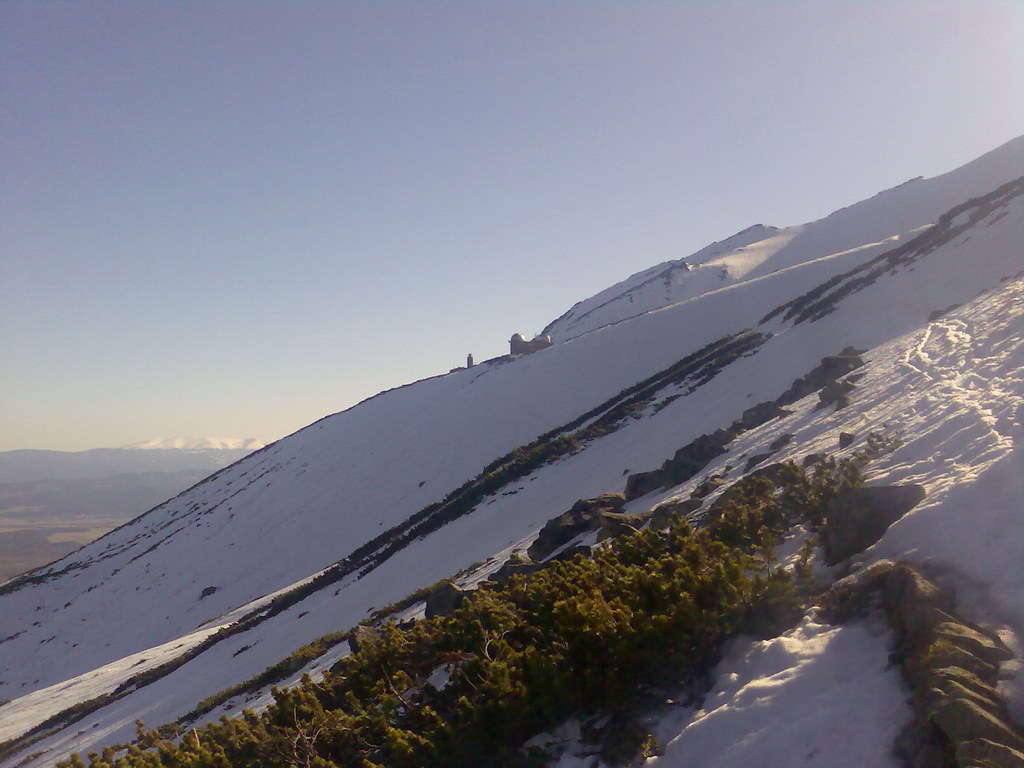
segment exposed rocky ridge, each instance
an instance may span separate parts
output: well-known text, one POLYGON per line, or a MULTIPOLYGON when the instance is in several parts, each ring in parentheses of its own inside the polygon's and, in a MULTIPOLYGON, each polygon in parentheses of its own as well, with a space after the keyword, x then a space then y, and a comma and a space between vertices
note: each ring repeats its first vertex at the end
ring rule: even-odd
POLYGON ((702 291, 713 290, 733 282, 728 266, 722 267, 718 278, 695 287, 691 269, 703 265, 733 251, 742 251, 747 247, 765 246, 777 235, 789 232, 777 245, 767 247, 764 261, 741 275, 739 279, 753 279, 807 260, 854 248, 875 240, 897 239, 933 222, 949 208, 969 197, 977 197, 1021 174, 1024 169, 1019 137, 963 167, 933 179, 916 178, 853 205, 839 209, 823 219, 804 226, 784 229, 761 225, 755 225, 683 259, 668 261, 637 273, 588 299, 577 303, 542 331, 561 341, 688 298, 702 291), (874 222, 869 235, 860 234, 860 239, 851 239, 850 220, 862 220, 866 217, 874 222), (949 197, 943 186, 954 178, 970 193, 959 198, 949 197), (907 201, 915 199, 915 204, 907 206, 907 201))
POLYGON ((579 500, 566 512, 550 520, 540 531, 537 537, 526 552, 533 561, 541 561, 551 556, 556 550, 586 531, 602 531, 613 535, 626 529, 638 529, 646 520, 649 515, 626 515, 621 512, 626 499, 620 494, 608 494, 592 499, 579 500))
POLYGON ((896 656, 913 690, 912 698, 916 721, 906 728, 896 747, 908 768, 1020 768, 1024 763, 1024 735, 1010 716, 1005 700, 997 690, 1000 664, 1014 656, 998 637, 956 615, 954 597, 923 575, 912 563, 882 560, 833 584, 823 601, 832 620, 847 621, 862 613, 875 597, 880 600, 897 640, 896 656))
POLYGON ((911 240, 827 281, 809 292, 773 310, 762 319, 762 325, 781 314, 783 320, 798 323, 818 320, 835 310, 836 304, 845 297, 861 291, 873 284, 883 275, 902 268, 908 268, 943 245, 949 243, 986 217, 1003 208, 1012 200, 1024 193, 1024 176, 1005 184, 988 194, 966 201, 940 216, 936 224, 911 240))
MULTIPOLYGON (((792 404, 813 392, 837 385, 838 378, 863 365, 864 361, 859 356, 864 352, 847 346, 839 355, 826 357, 807 374, 795 380, 792 385, 775 400, 763 402, 748 408, 729 427, 721 428, 712 433, 702 435, 681 448, 657 470, 632 474, 627 480, 625 494, 626 500, 633 500, 659 488, 668 488, 686 481, 704 469, 711 461, 725 453, 728 445, 741 433, 755 428, 773 419, 785 416, 789 413, 783 406, 792 404)), ((844 397, 854 385, 849 384, 841 390, 844 397)), ((770 452, 757 457, 762 461, 771 456, 770 452)), ((836 402, 823 396, 822 402, 836 402)), ((748 465, 745 471, 750 471, 754 465, 748 465)), ((779 450, 780 445, 770 450, 779 450)))
POLYGON ((834 499, 826 513, 823 541, 827 563, 833 565, 863 551, 878 541, 889 527, 925 498, 926 493, 923 487, 911 484, 900 486, 879 486, 851 489, 834 499))

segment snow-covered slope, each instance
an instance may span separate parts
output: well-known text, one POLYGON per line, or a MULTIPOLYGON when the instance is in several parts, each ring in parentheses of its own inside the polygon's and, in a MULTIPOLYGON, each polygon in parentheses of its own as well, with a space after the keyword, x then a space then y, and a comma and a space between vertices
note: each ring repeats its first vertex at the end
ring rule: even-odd
POLYGON ((813 259, 851 249, 861 249, 867 255, 892 246, 938 218, 943 212, 961 202, 984 193, 1024 173, 1024 137, 1020 137, 953 171, 931 179, 916 178, 809 224, 784 228, 756 225, 681 259, 665 262, 641 272, 577 304, 543 330, 558 342, 615 322, 745 280, 752 279, 813 259))
MULTIPOLYGON (((868 351, 868 374, 851 407, 837 412, 815 410, 815 396, 799 401, 792 414, 746 433, 708 472, 738 467, 784 432, 796 435, 779 458, 835 447, 839 430, 902 429, 906 446, 889 458, 878 476, 913 479, 929 488, 929 502, 883 539, 878 548, 939 561, 976 583, 991 585, 992 612, 1010 636, 1024 628, 1024 576, 1004 535, 1019 518, 1021 423, 1021 285, 1024 185, 994 190, 1024 168, 1021 139, 949 175, 895 189, 800 229, 747 231, 703 253, 705 265, 775 237, 778 248, 747 259, 742 278, 627 319, 614 290, 572 318, 601 324, 532 355, 494 362, 391 390, 262 449, 80 551, 2 590, 0 607, 0 699, 0 738, 14 738, 74 704, 110 693, 112 701, 32 744, 40 766, 71 751, 130 738, 137 717, 154 726, 180 718, 204 697, 248 678, 319 635, 352 627, 371 611, 459 571, 468 582, 487 576, 513 551, 525 549, 545 522, 581 498, 622 490, 628 473, 653 469, 695 437, 728 425, 752 405, 775 398, 822 359, 851 345, 868 351), (585 424, 622 391, 717 343, 724 352, 657 390, 655 400, 617 429, 500 487, 458 505, 438 503, 504 455, 566 424, 585 424), (983 535, 1002 540, 991 559, 973 569, 930 528, 984 492, 993 500, 983 535), (158 679, 140 687, 128 678, 174 660, 158 679), (965 305, 934 323, 928 318, 955 305, 965 305), (915 237, 912 232, 961 207, 915 237)), ((627 280, 638 301, 657 306, 658 281, 675 280, 670 263, 627 280)), ((826 630, 805 627, 799 642, 842 648, 826 630)), ((686 485, 633 501, 634 510, 689 491, 686 485)), ((330 665, 329 655, 313 663, 311 672, 330 665)), ((849 659, 876 658, 853 649, 849 659)))
MULTIPOLYGON (((799 460, 811 453, 847 455, 863 446, 864 437, 873 430, 900 438, 898 449, 868 465, 868 485, 916 483, 927 489, 925 500, 897 523, 860 559, 867 564, 885 558, 919 563, 957 595, 957 609, 995 632, 1017 655, 1004 667, 1002 688, 1018 721, 1024 720, 1024 557, 1020 531, 1024 516, 1024 280, 1016 278, 919 328, 870 350, 849 408, 820 410, 815 396, 794 405, 794 413, 746 433, 701 475, 659 496, 659 500, 684 500, 704 478, 759 452, 785 434, 794 437, 771 461, 799 460), (843 431, 855 435, 855 442, 843 451, 836 451, 843 431)), ((682 708, 660 720, 653 729, 667 753, 648 764, 660 768, 746 768, 751 765, 824 766, 835 768, 902 765, 892 753, 893 738, 912 714, 890 654, 892 639, 884 621, 878 619, 837 628, 808 619, 779 638, 767 640, 738 639, 718 670, 718 681, 701 705, 682 708)), ((567 745, 558 768, 583 768, 592 764, 571 730, 555 735, 567 745)), ((850 320, 874 303, 865 296, 838 313, 850 320)))
POLYGON ((781 230, 763 225, 755 225, 721 241, 712 244, 686 258, 668 261, 642 271, 575 305, 545 328, 541 333, 550 335, 554 341, 563 341, 591 330, 720 288, 746 272, 755 254, 763 260, 763 254, 779 249, 797 234, 800 228, 781 230))

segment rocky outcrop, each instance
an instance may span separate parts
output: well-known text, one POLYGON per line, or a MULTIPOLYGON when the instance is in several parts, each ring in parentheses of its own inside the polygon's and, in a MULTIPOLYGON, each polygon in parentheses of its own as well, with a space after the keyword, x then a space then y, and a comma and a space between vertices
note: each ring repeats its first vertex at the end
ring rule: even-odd
POLYGON ((594 518, 599 531, 598 542, 603 541, 609 538, 637 531, 653 516, 651 511, 632 514, 618 513, 602 511, 594 518))
POLYGON ((791 404, 835 381, 850 372, 864 365, 864 361, 860 356, 865 352, 848 345, 837 355, 823 358, 818 366, 804 376, 795 380, 792 385, 775 401, 781 405, 791 404))
POLYGON ((537 538, 526 551, 532 561, 540 561, 548 557, 559 548, 586 531, 593 531, 603 527, 612 527, 625 524, 625 519, 633 516, 622 515, 621 511, 625 503, 625 498, 618 494, 607 494, 590 499, 583 499, 578 501, 566 512, 550 520, 540 531, 537 538))
POLYGON ((702 435, 677 451, 672 458, 665 461, 659 470, 631 475, 627 480, 625 496, 628 501, 637 498, 659 488, 668 488, 686 481, 700 472, 713 460, 727 452, 727 446, 742 429, 718 430, 714 433, 702 435))
POLYGON ((676 452, 673 457, 665 462, 661 469, 663 487, 667 488, 686 481, 704 469, 711 461, 727 452, 727 446, 742 430, 734 428, 718 430, 714 433, 702 435, 676 452))
POLYGON ((648 494, 662 487, 663 481, 663 477, 660 470, 652 470, 654 471, 636 473, 630 474, 627 478, 624 492, 626 500, 632 500, 648 494))
POLYGON ((933 311, 928 315, 927 320, 928 324, 934 322, 949 313, 963 306, 959 303, 955 303, 943 309, 937 309, 933 311))
POLYGON ((851 381, 830 381, 821 388, 818 393, 819 397, 818 410, 822 409, 830 405, 835 405, 835 410, 839 410, 846 407, 850 404, 849 398, 849 394, 856 387, 851 381))
POLYGON ((353 655, 359 654, 368 645, 379 641, 381 636, 379 629, 364 624, 360 624, 351 631, 349 638, 349 646, 350 650, 353 655))
POLYGON ((676 520, 684 519, 688 514, 701 508, 703 502, 701 498, 689 499, 661 504, 653 510, 650 519, 650 527, 654 530, 662 530, 667 528, 676 520))
POLYGON ((834 584, 822 600, 826 618, 843 621, 861 614, 875 597, 879 598, 895 635, 897 647, 892 657, 900 661, 911 685, 915 720, 898 737, 895 750, 908 768, 1021 768, 1024 764, 1024 735, 1013 721, 998 690, 999 665, 1013 655, 996 636, 958 617, 951 596, 909 564, 883 560, 834 584))
POLYGON ((764 453, 756 454, 748 459, 744 467, 743 472, 744 474, 748 473, 756 467, 757 465, 762 463, 772 456, 772 452, 766 452, 764 453))
POLYGON ((960 765, 981 768, 1021 768, 1024 764, 1024 751, 984 738, 979 738, 974 740, 961 744, 956 753, 956 757, 960 765))
POLYGON ((525 556, 520 553, 513 553, 502 566, 489 577, 489 581, 493 582, 500 585, 507 583, 509 579, 516 575, 532 573, 541 569, 543 565, 534 561, 529 557, 525 556))
POLYGON ((911 485, 896 486, 860 487, 848 489, 837 496, 830 504, 826 512, 823 535, 827 563, 833 565, 863 551, 878 541, 889 527, 924 499, 926 490, 920 485, 911 485))
POLYGON ((775 418, 788 415, 792 412, 780 406, 778 401, 766 401, 752 406, 744 411, 738 420, 733 422, 732 429, 736 434, 742 431, 753 429, 775 418))
POLYGON ((431 591, 425 601, 425 618, 429 619, 438 616, 444 616, 449 614, 457 608, 465 597, 465 591, 452 582, 444 582, 431 591))
MULTIPOLYGON (((784 393, 774 400, 762 402, 748 408, 726 428, 702 435, 680 449, 657 470, 632 474, 627 479, 625 494, 627 500, 636 499, 660 488, 668 489, 693 477, 705 468, 712 461, 727 452, 727 446, 742 432, 756 428, 773 419, 786 416, 792 413, 784 407, 816 391, 823 390, 820 397, 823 404, 835 404, 838 409, 848 404, 848 392, 854 388, 851 382, 837 382, 839 378, 864 365, 860 356, 864 351, 847 346, 839 355, 825 357, 811 372, 795 380, 784 393)), ((760 454, 748 463, 748 470, 788 443, 792 436, 784 436, 771 445, 768 453, 760 454)))
POLYGON ((691 498, 696 499, 703 499, 718 488, 726 481, 722 475, 716 474, 707 477, 696 486, 691 492, 691 498))
POLYGON ((828 454, 824 453, 812 453, 806 455, 800 465, 805 469, 811 468, 823 462, 828 458, 828 454))
POLYGON ((777 462, 756 469, 746 474, 744 479, 757 478, 762 478, 768 481, 777 487, 786 475, 794 471, 790 462, 777 462))

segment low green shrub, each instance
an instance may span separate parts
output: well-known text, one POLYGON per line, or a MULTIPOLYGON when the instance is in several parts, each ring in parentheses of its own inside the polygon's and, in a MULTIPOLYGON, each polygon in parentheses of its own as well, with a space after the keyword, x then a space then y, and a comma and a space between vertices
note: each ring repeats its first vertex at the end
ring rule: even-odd
MULTIPOLYGON (((758 478, 742 481, 729 505, 698 531, 679 521, 663 532, 643 531, 620 536, 592 556, 554 562, 539 572, 512 577, 504 586, 472 592, 452 614, 403 627, 385 623, 377 640, 363 643, 359 653, 341 660, 322 680, 274 692, 275 703, 259 715, 249 712, 195 729, 174 742, 159 731, 143 731, 127 751, 88 755, 90 768, 275 766, 358 766, 362 768, 472 768, 497 765, 522 766, 538 758, 521 751, 523 741, 574 716, 621 710, 638 704, 648 686, 700 675, 715 663, 724 640, 743 630, 802 611, 801 586, 806 581, 810 549, 794 574, 777 567, 773 553, 778 537, 795 522, 815 523, 836 488, 853 481, 848 467, 832 464, 809 476, 792 464, 775 486, 758 478), (436 688, 426 680, 441 666, 449 670, 447 683, 436 688)), ((77 756, 59 765, 80 768, 86 764, 77 756)))

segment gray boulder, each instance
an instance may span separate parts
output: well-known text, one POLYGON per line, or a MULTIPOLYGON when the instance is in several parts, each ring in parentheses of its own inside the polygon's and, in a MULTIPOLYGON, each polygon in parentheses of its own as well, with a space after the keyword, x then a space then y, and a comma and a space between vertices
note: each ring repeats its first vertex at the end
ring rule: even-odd
POLYGON ((582 533, 604 527, 603 519, 606 515, 620 513, 625 503, 625 498, 618 494, 606 494, 594 498, 579 500, 566 512, 550 520, 540 531, 537 538, 526 551, 532 561, 540 561, 548 557, 556 550, 582 533))
POLYGON ((628 500, 633 500, 641 497, 661 488, 663 478, 661 470, 654 470, 646 472, 642 472, 630 474, 627 478, 625 490, 625 498, 628 500))
POLYGON ((1009 726, 1006 722, 972 699, 949 696, 933 710, 932 719, 954 744, 963 744, 982 739, 995 744, 999 744, 1018 752, 1024 748, 1024 742, 1009 726))
POLYGON ((803 459, 801 465, 804 469, 812 468, 812 467, 825 461, 828 457, 828 455, 824 453, 812 453, 806 455, 803 459))
POLYGON ((745 410, 736 424, 744 430, 754 429, 772 419, 790 415, 792 412, 783 408, 774 401, 767 401, 755 405, 745 410))
POLYGON ((679 484, 693 477, 706 467, 711 461, 727 452, 727 445, 743 430, 737 423, 728 429, 720 429, 713 433, 701 435, 675 453, 672 459, 666 460, 661 469, 661 485, 666 489, 679 484))
POLYGON ((864 361, 860 356, 864 352, 851 347, 846 347, 839 355, 826 357, 822 359, 819 365, 805 376, 797 379, 776 401, 779 405, 786 405, 791 404, 858 368, 864 365, 864 361))
POLYGON ((762 478, 776 486, 778 486, 792 470, 788 462, 777 462, 772 464, 761 467, 745 474, 743 479, 762 478))
POLYGON ((756 454, 748 459, 743 470, 743 474, 747 474, 757 466, 772 456, 772 452, 766 452, 764 453, 756 454))
POLYGON ((651 511, 634 514, 612 512, 601 510, 592 519, 599 529, 598 541, 639 530, 652 515, 651 511))
POLYGON ((591 547, 585 545, 579 544, 566 548, 551 558, 549 562, 563 561, 567 561, 572 559, 578 555, 589 557, 591 552, 591 547))
POLYGON ((934 633, 936 638, 944 641, 948 644, 962 648, 974 656, 994 666, 998 665, 1013 658, 1013 654, 998 637, 987 634, 958 622, 945 622, 935 626, 934 633))
POLYGON ((824 536, 827 563, 833 565, 863 551, 878 541, 890 526, 923 500, 926 494, 923 486, 910 484, 899 486, 861 487, 850 489, 838 495, 831 503, 826 513, 824 536))
POLYGON ((430 619, 436 616, 444 616, 453 612, 465 598, 465 591, 452 582, 444 582, 432 591, 427 597, 425 603, 425 618, 430 619))
POLYGON ((983 738, 978 738, 959 745, 957 751, 957 757, 961 765, 973 765, 997 768, 1019 768, 1024 765, 1024 751, 983 738))
POLYGON ((698 497, 685 500, 671 502, 660 505, 653 510, 651 517, 651 530, 663 530, 668 528, 674 520, 685 518, 689 514, 701 508, 703 501, 698 497))
POLYGON ((379 641, 380 637, 380 631, 376 628, 368 625, 360 624, 352 630, 349 639, 349 647, 353 655, 359 654, 367 645, 379 641))
POLYGON ((951 598, 937 586, 915 570, 901 565, 895 569, 890 577, 886 597, 886 605, 891 622, 901 635, 912 640, 927 636, 940 624, 952 620, 953 606, 951 598))
POLYGON ((720 475, 713 475, 700 482, 691 492, 691 497, 695 499, 703 499, 719 487, 724 484, 725 478, 720 475))
POLYGON ((849 405, 849 400, 848 395, 855 388, 853 384, 847 381, 829 381, 818 392, 819 398, 819 402, 816 409, 819 410, 833 404, 839 410, 849 405))
POLYGON ((539 563, 533 562, 530 558, 518 553, 514 553, 509 558, 502 566, 489 577, 489 580, 497 584, 502 585, 506 583, 515 575, 532 573, 544 567, 539 563))

